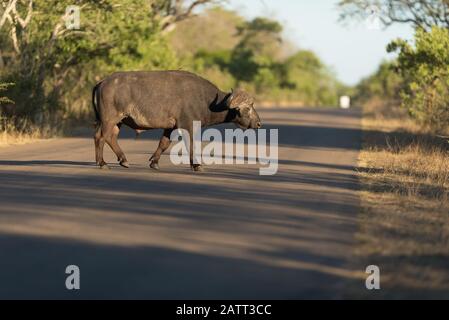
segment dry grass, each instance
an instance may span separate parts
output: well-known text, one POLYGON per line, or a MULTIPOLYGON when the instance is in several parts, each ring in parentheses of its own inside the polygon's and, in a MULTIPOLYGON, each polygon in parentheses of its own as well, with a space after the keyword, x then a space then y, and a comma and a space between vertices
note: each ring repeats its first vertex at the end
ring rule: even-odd
POLYGON ((300 101, 291 101, 285 100, 273 101, 263 100, 265 101, 261 101, 257 102, 257 108, 290 108, 305 107, 304 102, 300 101))
POLYGON ((0 147, 8 146, 9 145, 24 144, 36 141, 42 139, 47 139, 56 136, 56 130, 52 126, 48 125, 38 126, 30 123, 29 121, 21 119, 21 120, 6 118, 0 116, 0 147))
POLYGON ((375 264, 381 268, 381 290, 374 296, 381 298, 449 298, 449 143, 443 139, 435 137, 423 131, 404 116, 388 120, 381 115, 373 113, 367 108, 363 118, 364 136, 364 146, 359 158, 360 176, 363 187, 361 198, 363 210, 358 238, 359 244, 357 252, 361 264, 366 265, 375 264))

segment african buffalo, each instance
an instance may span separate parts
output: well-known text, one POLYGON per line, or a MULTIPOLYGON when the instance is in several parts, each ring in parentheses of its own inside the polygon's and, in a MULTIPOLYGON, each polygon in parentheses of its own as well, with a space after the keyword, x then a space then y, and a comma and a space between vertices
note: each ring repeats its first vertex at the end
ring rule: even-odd
MULTIPOLYGON (((95 145, 96 163, 102 168, 108 166, 103 158, 103 149, 106 141, 118 158, 119 164, 128 169, 129 165, 125 155, 118 144, 117 139, 121 125, 125 124, 137 131, 153 129, 164 129, 158 148, 150 159, 150 166, 155 169, 159 169, 158 162, 162 153, 169 147, 171 132, 175 129, 184 129, 188 131, 192 140, 193 121, 201 121, 202 127, 230 122, 234 123, 243 129, 251 128, 255 129, 260 128, 261 124, 259 116, 253 106, 255 100, 243 91, 239 91, 228 93, 223 92, 207 80, 190 72, 180 71, 152 71, 148 72, 123 72, 115 73, 96 84, 93 90, 92 98, 96 119, 95 145)), ((190 148, 190 158, 191 166, 194 171, 200 171, 202 166, 193 163, 193 148, 190 148)))

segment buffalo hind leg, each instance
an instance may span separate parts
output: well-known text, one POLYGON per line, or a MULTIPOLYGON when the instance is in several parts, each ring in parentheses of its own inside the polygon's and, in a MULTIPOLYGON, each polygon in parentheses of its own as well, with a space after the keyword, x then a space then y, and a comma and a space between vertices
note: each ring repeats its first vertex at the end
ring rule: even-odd
POLYGON ((96 164, 100 166, 102 168, 108 168, 107 164, 106 163, 103 158, 103 152, 105 141, 104 137, 102 133, 102 125, 98 124, 96 128, 96 131, 94 136, 95 148, 95 152, 96 164))
POLYGON ((129 168, 129 164, 124 153, 118 144, 118 142, 117 138, 120 130, 119 125, 113 123, 109 123, 103 127, 102 133, 105 140, 111 148, 116 155, 121 166, 126 167, 124 168, 129 168))
POLYGON ((122 123, 118 123, 114 129, 113 141, 114 147, 113 149, 118 158, 118 163, 119 161, 120 165, 126 168, 129 168, 129 164, 124 153, 120 147, 118 143, 118 137, 122 123))
POLYGON ((165 129, 161 138, 157 149, 149 160, 150 162, 150 167, 156 170, 159 170, 159 166, 158 163, 161 156, 163 152, 167 150, 171 143, 170 136, 173 130, 174 129, 165 129))

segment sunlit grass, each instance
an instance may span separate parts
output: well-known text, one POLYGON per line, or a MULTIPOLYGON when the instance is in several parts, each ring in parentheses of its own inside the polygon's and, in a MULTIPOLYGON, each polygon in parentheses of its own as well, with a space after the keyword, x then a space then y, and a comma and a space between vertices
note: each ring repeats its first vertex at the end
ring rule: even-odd
POLYGON ((449 143, 443 139, 433 136, 403 116, 390 119, 366 109, 363 121, 364 133, 364 144, 359 159, 359 174, 363 188, 361 195, 362 211, 360 229, 357 236, 359 243, 357 253, 360 259, 367 264, 377 264, 381 268, 383 289, 379 295, 389 298, 423 297, 428 298, 449 298, 449 143))
POLYGON ((26 119, 18 119, 3 117, 0 114, 0 147, 11 145, 24 144, 33 142, 42 139, 47 139, 53 137, 57 135, 57 130, 52 126, 48 124, 44 125, 37 125, 32 123, 26 119))

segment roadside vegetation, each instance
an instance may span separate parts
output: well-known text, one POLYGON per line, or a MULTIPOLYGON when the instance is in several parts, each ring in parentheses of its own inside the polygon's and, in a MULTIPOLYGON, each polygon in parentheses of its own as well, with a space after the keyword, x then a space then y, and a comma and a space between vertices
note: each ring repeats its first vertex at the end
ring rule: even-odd
POLYGON ((72 125, 91 123, 93 118, 91 107, 91 89, 96 82, 114 71, 141 70, 180 69, 196 72, 216 83, 223 90, 240 87, 252 92, 260 103, 329 106, 336 106, 341 91, 346 89, 314 52, 297 49, 283 38, 281 23, 261 16, 248 21, 238 13, 224 9, 222 0, 196 0, 101 0, 58 1, 36 0, 0 0, 0 83, 14 83, 14 86, 1 87, 9 100, 1 99, 0 112, 9 129, 3 125, 0 130, 7 138, 16 127, 19 135, 24 134, 19 123, 26 123, 42 132, 53 134, 60 130, 42 130, 47 127, 62 127, 65 131, 72 125), (69 29, 66 23, 70 17, 65 8, 74 4, 80 8, 80 29, 69 29))
POLYGON ((363 148, 359 158, 359 174, 362 185, 360 227, 357 237, 358 242, 357 255, 362 265, 376 264, 381 268, 382 280, 382 289, 375 297, 392 298, 449 298, 449 143, 444 139, 439 138, 424 130, 413 121, 405 117, 386 118, 366 107, 363 120, 364 136, 363 148))
MULTIPOLYGON (((387 298, 449 298, 449 140, 443 137, 449 133, 449 97, 448 93, 449 77, 449 4, 444 1, 412 1, 390 0, 381 2, 381 20, 387 26, 396 23, 412 23, 416 30, 414 39, 397 39, 388 46, 387 51, 399 53, 397 59, 383 63, 375 74, 362 81, 355 89, 355 102, 364 108, 363 125, 364 132, 363 147, 359 160, 359 173, 362 186, 360 227, 357 237, 358 242, 357 253, 359 265, 378 265, 381 270, 381 290, 375 293, 367 292, 366 297, 387 298)), ((341 1, 344 18, 362 18, 370 1, 341 1)))

